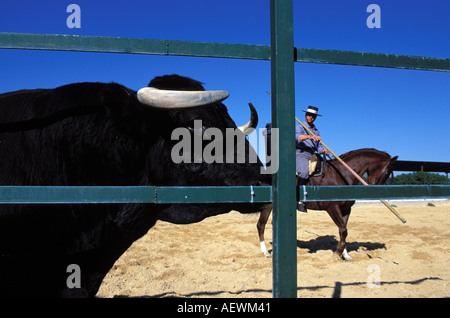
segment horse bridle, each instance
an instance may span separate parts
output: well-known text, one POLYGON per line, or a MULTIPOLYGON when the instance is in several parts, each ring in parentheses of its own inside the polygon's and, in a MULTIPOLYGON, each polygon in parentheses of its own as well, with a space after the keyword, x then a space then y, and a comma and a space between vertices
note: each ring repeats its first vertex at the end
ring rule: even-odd
MULTIPOLYGON (((348 180, 350 180, 354 179, 344 170, 337 169, 329 160, 328 162, 341 177, 341 178, 349 184, 344 176, 344 175, 350 179, 348 180)), ((376 185, 380 182, 382 177, 386 174, 386 170, 387 170, 391 163, 391 158, 384 167, 381 173, 378 177, 374 183, 370 183, 369 185, 376 185)))
POLYGON ((370 184, 371 185, 378 185, 381 180, 382 177, 386 174, 388 173, 386 171, 390 165, 391 161, 390 159, 385 166, 384 167, 384 168, 381 173, 378 177, 375 182, 370 184))

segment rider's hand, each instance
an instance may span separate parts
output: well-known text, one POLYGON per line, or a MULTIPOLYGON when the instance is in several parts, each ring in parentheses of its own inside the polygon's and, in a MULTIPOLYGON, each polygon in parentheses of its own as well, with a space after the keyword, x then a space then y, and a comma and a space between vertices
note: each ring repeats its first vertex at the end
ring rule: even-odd
POLYGON ((321 152, 321 154, 329 155, 329 151, 327 149, 323 149, 321 152))

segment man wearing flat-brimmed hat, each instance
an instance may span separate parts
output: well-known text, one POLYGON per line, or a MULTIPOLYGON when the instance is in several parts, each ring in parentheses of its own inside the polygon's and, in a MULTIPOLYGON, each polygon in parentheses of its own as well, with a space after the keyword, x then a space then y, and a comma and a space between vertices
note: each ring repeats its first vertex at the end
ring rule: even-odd
MULTIPOLYGON (((321 116, 318 112, 318 108, 313 106, 308 106, 307 110, 301 110, 306 113, 303 124, 311 130, 315 136, 311 135, 301 124, 296 124, 296 169, 298 176, 298 181, 297 185, 304 185, 308 182, 309 176, 309 160, 314 152, 329 154, 328 150, 323 147, 320 143, 321 138, 318 128, 313 124, 317 117, 317 116, 321 116)), ((298 211, 306 212, 305 204, 298 204, 298 211)))

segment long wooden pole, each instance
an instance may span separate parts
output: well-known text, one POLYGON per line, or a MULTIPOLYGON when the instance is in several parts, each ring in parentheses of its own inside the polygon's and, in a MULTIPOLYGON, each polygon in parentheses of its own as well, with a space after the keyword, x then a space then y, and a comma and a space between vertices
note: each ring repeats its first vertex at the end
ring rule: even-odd
MULTIPOLYGON (((349 166, 337 155, 327 146, 322 142, 324 141, 320 140, 320 143, 337 159, 363 184, 367 186, 368 185, 370 185, 363 179, 349 166)), ((407 221, 388 203, 384 200, 380 200, 388 209, 404 223, 407 221)), ((305 125, 296 117, 295 118, 312 136, 316 135, 305 125)))

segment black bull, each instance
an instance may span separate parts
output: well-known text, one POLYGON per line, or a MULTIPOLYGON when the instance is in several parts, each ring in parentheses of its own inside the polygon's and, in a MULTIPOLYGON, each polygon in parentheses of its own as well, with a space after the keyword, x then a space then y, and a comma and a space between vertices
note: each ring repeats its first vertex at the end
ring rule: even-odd
MULTIPOLYGON (((178 127, 193 127, 193 121, 200 119, 204 127, 237 128, 221 101, 193 108, 164 110, 143 106, 136 96, 136 92, 116 83, 78 83, 51 89, 17 91, 0 95, 0 185, 99 186, 151 185, 168 186, 196 185, 200 186, 267 185, 266 175, 261 174, 262 162, 251 163, 247 160, 243 163, 174 163, 171 159, 171 150, 177 141, 171 139, 171 132, 178 127)), ((206 217, 237 210, 243 213, 259 212, 262 208, 262 204, 207 204, 147 205, 143 204, 59 205, 0 205, 0 296, 93 297, 96 293, 104 277, 114 263, 132 243, 143 235, 159 220, 186 224, 200 221, 206 217), (75 286, 71 280, 80 279, 75 286)), ((199 91, 205 90, 200 83, 191 79, 174 75, 154 78, 149 85, 164 90, 199 91)))

